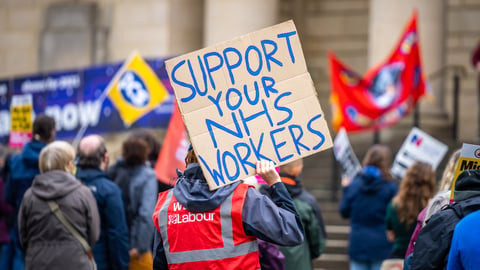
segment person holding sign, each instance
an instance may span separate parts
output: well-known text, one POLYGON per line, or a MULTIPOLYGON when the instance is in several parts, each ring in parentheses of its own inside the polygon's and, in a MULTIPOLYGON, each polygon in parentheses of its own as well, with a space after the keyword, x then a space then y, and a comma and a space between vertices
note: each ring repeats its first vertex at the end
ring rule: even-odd
POLYGON ((264 160, 256 162, 256 173, 265 180, 270 187, 268 191, 272 200, 261 194, 253 187, 239 181, 212 191, 210 190, 193 149, 189 149, 185 161, 187 166, 184 173, 179 173, 179 177, 173 189, 163 192, 159 196, 153 217, 153 221, 157 229, 155 237, 154 250, 154 269, 249 269, 260 269, 257 238, 280 245, 294 246, 300 244, 304 241, 302 223, 291 198, 275 169, 274 163, 264 160))
POLYGON ((397 192, 397 186, 392 180, 389 170, 391 162, 391 151, 387 146, 379 145, 373 145, 367 152, 363 162, 363 168, 359 175, 354 178, 351 182, 345 181, 341 183, 344 185, 342 199, 340 203, 340 212, 343 218, 350 218, 351 222, 351 232, 349 238, 349 247, 350 269, 354 270, 359 269, 365 269, 376 270, 380 269, 382 261, 387 258, 392 246, 388 241, 385 232, 385 219, 386 209, 388 204, 397 192))

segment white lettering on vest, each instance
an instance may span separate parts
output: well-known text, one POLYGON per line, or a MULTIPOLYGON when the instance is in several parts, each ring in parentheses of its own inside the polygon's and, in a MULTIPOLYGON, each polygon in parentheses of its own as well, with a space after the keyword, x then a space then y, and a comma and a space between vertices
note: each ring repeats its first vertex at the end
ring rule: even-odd
POLYGON ((177 202, 173 204, 173 210, 176 211, 183 210, 187 210, 178 202, 177 202))
POLYGON ((168 215, 168 224, 177 224, 193 222, 209 221, 213 221, 215 213, 190 213, 186 214, 182 214, 184 215, 176 214, 172 214, 168 215))

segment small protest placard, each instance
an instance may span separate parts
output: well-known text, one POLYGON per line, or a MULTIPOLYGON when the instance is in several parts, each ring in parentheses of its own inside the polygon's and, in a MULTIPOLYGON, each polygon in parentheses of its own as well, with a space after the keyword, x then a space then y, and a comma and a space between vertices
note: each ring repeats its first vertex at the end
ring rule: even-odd
POLYGON ((313 82, 307 70, 298 34, 292 20, 218 44, 166 61, 166 67, 185 124, 191 141, 209 186, 212 190, 255 174, 256 160, 264 159, 274 161, 278 166, 332 147, 332 143, 325 117, 318 101, 313 82))
POLYGON ((31 94, 27 94, 25 95, 16 95, 12 97, 11 105, 10 110, 10 121, 11 125, 10 129, 9 146, 13 148, 21 148, 26 143, 31 140, 32 136, 32 131, 33 103, 31 94))
POLYGON ((430 164, 434 170, 436 169, 448 150, 448 146, 429 135, 418 128, 414 127, 409 133, 397 154, 391 168, 391 174, 400 179, 405 175, 407 169, 416 161, 422 161, 430 164))
POLYGON ((362 168, 360 163, 353 150, 349 141, 348 136, 344 128, 341 128, 337 134, 334 140, 333 145, 333 150, 336 160, 341 164, 343 171, 343 175, 351 179, 352 178, 361 171, 362 168))
MULTIPOLYGON (((480 145, 476 145, 464 143, 462 145, 460 156, 458 160, 457 165, 454 176, 454 180, 452 183, 452 191, 454 190, 456 180, 461 173, 465 170, 480 170, 480 145)), ((455 199, 453 198, 454 193, 455 192, 451 192, 451 199, 455 199)))

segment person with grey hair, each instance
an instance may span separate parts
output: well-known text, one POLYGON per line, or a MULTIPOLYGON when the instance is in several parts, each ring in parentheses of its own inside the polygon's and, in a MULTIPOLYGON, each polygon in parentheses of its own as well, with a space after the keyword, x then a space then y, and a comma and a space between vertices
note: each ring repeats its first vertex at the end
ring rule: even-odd
POLYGON ((79 143, 77 153, 77 171, 76 176, 90 188, 97 202, 101 220, 101 229, 99 239, 93 249, 93 255, 97 264, 98 270, 124 270, 128 269, 129 263, 129 244, 128 231, 121 190, 107 175, 105 171, 108 167, 109 159, 108 153, 103 138, 98 135, 90 135, 83 138, 79 143))
POLYGON ((90 190, 73 176, 75 169, 74 161, 75 153, 74 148, 65 141, 57 141, 48 145, 41 151, 39 159, 39 166, 41 173, 35 177, 31 188, 26 191, 19 210, 18 219, 20 241, 26 255, 25 260, 25 269, 50 270, 76 269, 81 270, 94 269, 94 262, 89 253, 79 243, 79 239, 67 227, 54 211, 60 212, 82 239, 87 242, 90 247, 94 245, 99 236, 100 226, 100 220, 95 199, 90 190), (57 210, 52 209, 50 205, 57 205, 57 210))

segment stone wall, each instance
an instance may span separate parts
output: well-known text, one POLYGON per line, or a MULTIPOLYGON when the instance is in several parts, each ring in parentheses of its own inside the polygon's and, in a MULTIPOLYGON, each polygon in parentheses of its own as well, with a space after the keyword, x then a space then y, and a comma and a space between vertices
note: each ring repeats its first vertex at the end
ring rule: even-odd
MULTIPOLYGON (((132 50, 137 49, 146 57, 155 57, 175 55, 201 48, 204 40, 204 0, 80 0, 76 1, 54 0, 0 0, 0 78, 22 75, 55 69, 79 68, 98 63, 118 61, 126 58, 132 50), (49 27, 48 9, 63 4, 72 7, 87 6, 86 16, 75 17, 85 26, 79 31, 84 33, 84 37, 76 37, 78 41, 68 44, 56 44, 66 36, 61 28, 49 27)), ((319 97, 326 114, 330 119, 330 107, 328 103, 329 87, 327 52, 331 50, 343 61, 362 75, 368 69, 368 44, 369 0, 278 0, 279 21, 294 19, 299 31, 307 63, 319 93, 319 97)), ((459 135, 461 140, 473 142, 477 141, 478 117, 478 96, 476 82, 476 73, 470 65, 471 51, 480 40, 480 0, 445 0, 447 5, 446 24, 446 65, 463 65, 467 75, 462 79, 461 84, 459 135)), ((451 122, 452 112, 452 71, 445 73, 446 96, 445 109, 451 122)), ((59 16, 58 20, 68 22, 71 28, 73 12, 69 16, 59 16)))
MULTIPOLYGON (((458 133, 460 137, 460 141, 475 143, 479 143, 479 138, 480 134, 478 133, 480 120, 479 117, 480 103, 477 82, 477 73, 471 65, 472 52, 480 43, 480 0, 448 0, 447 18, 446 65, 459 65, 464 67, 465 72, 465 76, 461 78, 461 84, 459 104, 459 126, 458 133)), ((452 101, 452 88, 453 83, 452 79, 453 73, 449 71, 446 75, 446 109, 451 114, 453 110, 452 101)))

